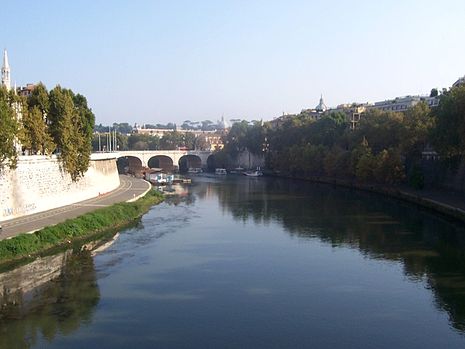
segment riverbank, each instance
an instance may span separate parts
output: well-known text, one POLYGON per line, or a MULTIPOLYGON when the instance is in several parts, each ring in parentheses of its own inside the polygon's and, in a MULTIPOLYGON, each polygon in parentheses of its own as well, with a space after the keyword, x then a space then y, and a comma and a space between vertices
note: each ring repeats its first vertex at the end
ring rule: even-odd
POLYGON ((412 203, 421 207, 460 221, 465 223, 465 196, 455 193, 444 191, 415 190, 410 188, 404 187, 389 186, 373 184, 363 184, 348 180, 322 177, 306 177, 278 176, 293 179, 298 179, 317 183, 330 184, 374 193, 387 196, 412 203))
POLYGON ((67 220, 56 225, 46 227, 31 234, 21 234, 10 239, 0 241, 0 265, 27 258, 34 258, 50 249, 69 244, 78 240, 83 239, 102 232, 109 229, 117 229, 130 223, 140 217, 145 213, 154 205, 158 204, 163 201, 164 196, 160 193, 150 189, 144 196, 133 202, 127 202, 119 203, 87 213, 75 218, 67 220))

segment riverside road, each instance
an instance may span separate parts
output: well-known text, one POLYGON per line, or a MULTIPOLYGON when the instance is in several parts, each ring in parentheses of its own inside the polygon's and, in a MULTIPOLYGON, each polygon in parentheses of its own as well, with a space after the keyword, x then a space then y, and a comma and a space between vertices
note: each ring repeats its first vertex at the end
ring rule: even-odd
POLYGON ((106 207, 116 203, 128 201, 146 192, 150 188, 151 184, 143 180, 127 176, 120 175, 120 186, 112 192, 90 199, 54 209, 10 220, 4 221, 1 224, 3 228, 0 232, 0 240, 6 239, 22 233, 37 231, 47 226, 55 225, 68 219, 75 218, 85 213, 90 212, 102 207, 106 207))

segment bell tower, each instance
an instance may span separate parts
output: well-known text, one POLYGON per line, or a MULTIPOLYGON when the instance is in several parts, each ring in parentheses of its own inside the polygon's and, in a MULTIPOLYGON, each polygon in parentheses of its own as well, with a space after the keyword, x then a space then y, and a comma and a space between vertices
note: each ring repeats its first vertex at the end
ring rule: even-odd
POLYGON ((6 49, 4 50, 3 59, 3 64, 1 70, 1 84, 6 87, 8 91, 11 89, 11 84, 10 69, 8 59, 8 55, 6 49))

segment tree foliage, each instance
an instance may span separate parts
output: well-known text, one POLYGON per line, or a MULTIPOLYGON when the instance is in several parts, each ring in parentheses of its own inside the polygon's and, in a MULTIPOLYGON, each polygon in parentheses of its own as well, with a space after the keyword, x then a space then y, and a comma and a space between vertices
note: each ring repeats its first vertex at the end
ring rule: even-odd
POLYGON ((43 84, 38 83, 27 98, 15 95, 14 91, 7 92, 3 87, 0 91, 0 105, 1 121, 0 136, 2 140, 2 147, 0 151, 0 164, 13 166, 16 162, 19 146, 24 154, 34 154, 49 155, 56 152, 63 167, 70 175, 72 179, 76 180, 86 172, 89 166, 95 117, 88 105, 85 97, 70 90, 57 86, 49 92, 43 84))
POLYGON ((431 134, 434 147, 443 157, 450 158, 462 158, 465 153, 465 86, 461 85, 453 88, 440 96, 440 102, 435 112, 436 116, 436 124, 431 134))
POLYGON ((16 144, 19 131, 19 124, 17 120, 14 108, 13 96, 3 87, 0 87, 0 164, 0 170, 2 170, 5 166, 11 168, 15 168, 17 163, 17 157, 16 144))

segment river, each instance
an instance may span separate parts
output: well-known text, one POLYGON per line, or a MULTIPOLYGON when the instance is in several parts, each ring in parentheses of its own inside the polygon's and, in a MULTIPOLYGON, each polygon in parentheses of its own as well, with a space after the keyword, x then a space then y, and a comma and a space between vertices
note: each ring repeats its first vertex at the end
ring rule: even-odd
POLYGON ((196 177, 191 185, 178 188, 179 194, 152 208, 137 224, 122 231, 113 244, 94 256, 88 251, 77 248, 46 257, 38 262, 0 274, 0 348, 337 348, 465 348, 465 231, 463 226, 406 203, 368 193, 290 180, 228 176, 224 178, 196 177))

